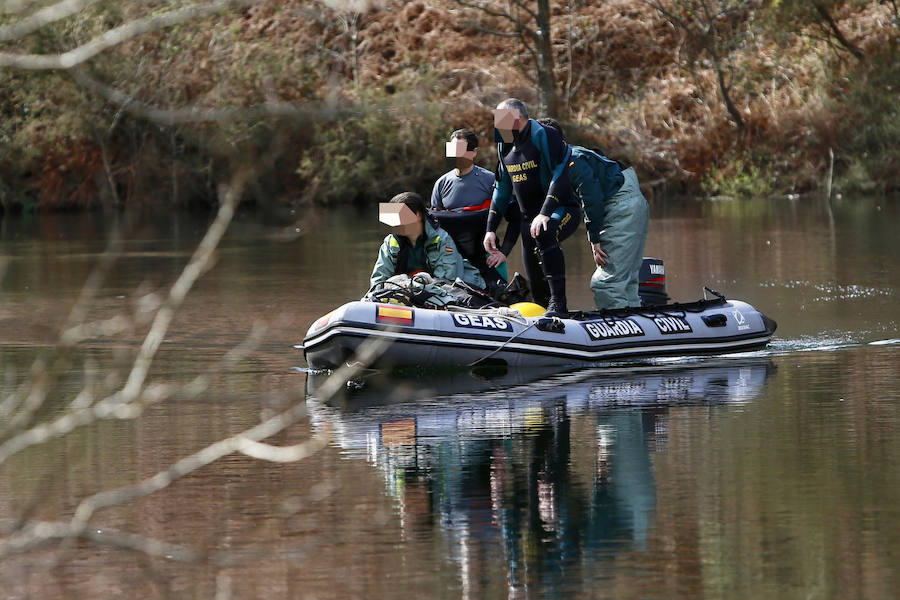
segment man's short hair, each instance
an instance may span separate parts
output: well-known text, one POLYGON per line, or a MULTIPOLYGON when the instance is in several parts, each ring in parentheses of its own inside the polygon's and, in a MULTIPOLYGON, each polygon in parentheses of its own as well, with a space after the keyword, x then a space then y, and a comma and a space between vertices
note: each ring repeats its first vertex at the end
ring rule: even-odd
POLYGON ((548 117, 544 117, 536 120, 540 125, 552 127, 558 131, 565 142, 565 137, 563 129, 558 121, 552 118, 548 117))
POLYGON ((509 98, 502 101, 498 107, 499 108, 504 108, 513 109, 517 110, 524 119, 529 119, 527 108, 525 104, 521 100, 514 98, 509 98))
POLYGON ((428 215, 427 209, 420 195, 414 192, 403 192, 396 195, 390 199, 389 203, 403 203, 413 211, 417 215, 428 215))
POLYGON ((471 151, 477 149, 479 146, 478 136, 472 131, 468 129, 459 129, 452 132, 450 138, 451 140, 456 139, 465 139, 467 142, 467 151, 471 151))

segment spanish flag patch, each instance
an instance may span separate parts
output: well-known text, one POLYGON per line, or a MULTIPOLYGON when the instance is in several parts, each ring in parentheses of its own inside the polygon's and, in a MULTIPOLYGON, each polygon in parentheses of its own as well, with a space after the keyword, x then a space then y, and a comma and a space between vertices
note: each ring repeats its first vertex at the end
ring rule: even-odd
POLYGON ((446 246, 445 249, 446 252, 451 253, 454 251, 452 247, 448 246, 446 246))
POLYGON ((331 311, 325 315, 315 322, 314 328, 319 329, 327 325, 334 311, 331 311))
POLYGON ((376 309, 376 322, 383 323, 401 325, 413 325, 414 319, 413 308, 377 304, 376 309))

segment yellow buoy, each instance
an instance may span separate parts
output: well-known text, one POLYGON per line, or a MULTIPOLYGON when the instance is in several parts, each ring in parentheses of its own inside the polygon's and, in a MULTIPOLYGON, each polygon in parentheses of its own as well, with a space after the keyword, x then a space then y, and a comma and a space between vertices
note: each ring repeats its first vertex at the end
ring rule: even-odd
POLYGON ((546 309, 538 304, 531 302, 521 302, 511 305, 510 307, 517 310, 525 317, 538 317, 543 315, 546 311, 546 309))

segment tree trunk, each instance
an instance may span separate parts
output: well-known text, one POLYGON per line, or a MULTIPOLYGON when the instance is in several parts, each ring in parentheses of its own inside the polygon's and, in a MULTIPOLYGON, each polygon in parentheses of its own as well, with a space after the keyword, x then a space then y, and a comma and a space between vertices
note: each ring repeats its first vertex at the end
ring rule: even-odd
POLYGON ((739 111, 730 97, 729 89, 726 83, 724 70, 720 56, 716 46, 717 41, 714 35, 706 35, 704 41, 704 45, 712 60, 716 71, 718 84, 727 110, 733 120, 739 129, 744 129, 744 122, 739 111))
POLYGON ((818 2, 813 2, 814 6, 819 14, 829 27, 834 37, 844 48, 850 52, 859 60, 863 60, 863 55, 861 51, 844 37, 837 24, 833 19, 827 9, 818 2))
POLYGON ((731 99, 725 80, 723 69, 717 62, 716 67, 718 81, 723 100, 730 115, 739 129, 744 129, 744 122, 739 111, 731 99))
POLYGON ((536 34, 538 98, 540 116, 549 116, 558 117, 557 111, 558 107, 554 71, 554 65, 550 23, 551 19, 549 4, 549 0, 537 0, 537 11, 536 34))

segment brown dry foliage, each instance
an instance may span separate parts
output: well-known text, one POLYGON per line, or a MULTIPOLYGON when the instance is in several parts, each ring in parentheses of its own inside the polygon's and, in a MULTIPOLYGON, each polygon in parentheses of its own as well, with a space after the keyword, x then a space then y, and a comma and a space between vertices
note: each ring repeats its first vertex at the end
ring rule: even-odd
POLYGON ((39 208, 62 210, 91 206, 97 201, 98 177, 102 177, 104 169, 101 151, 99 147, 91 141, 83 139, 63 146, 59 145, 47 150, 40 168, 40 177, 35 181, 39 208))
MULTIPOLYGON (((766 166, 785 176, 795 190, 815 188, 828 147, 840 147, 846 114, 825 96, 840 97, 845 82, 866 69, 805 34, 778 44, 757 31, 747 39, 743 49, 728 57, 734 73, 731 94, 747 125, 738 132, 723 106, 713 68, 690 60, 684 36, 646 4, 635 0, 608 0, 597 3, 569 3, 552 1, 555 70, 559 91, 570 114, 561 116, 572 141, 600 146, 609 154, 635 164, 645 181, 665 182, 668 191, 695 192, 711 169, 727 174, 729 157, 744 155, 780 157, 766 166)), ((270 99, 298 103, 317 101, 341 108, 375 94, 388 97, 400 90, 416 89, 441 103, 447 132, 459 127, 471 127, 487 142, 492 134, 490 110, 503 96, 517 96, 530 103, 536 98, 529 78, 531 59, 518 41, 489 34, 483 30, 509 28, 502 20, 464 9, 452 0, 383 0, 361 13, 341 13, 312 0, 266 0, 240 13, 221 15, 171 31, 158 32, 133 41, 93 62, 95 70, 142 101, 159 106, 247 106, 270 99), (354 83, 354 63, 358 66, 359 89, 354 83)), ((887 3, 844 3, 834 15, 846 36, 868 56, 896 48, 899 35, 887 3)), ((43 186, 61 195, 53 203, 68 201, 57 182, 59 169, 47 167, 51 182, 43 186)), ((55 142, 46 142, 43 164, 64 165, 68 159, 51 152, 55 142)), ((66 153, 88 152, 78 160, 93 165, 90 144, 77 144, 66 153)), ((281 176, 289 198, 306 182, 281 176)), ((126 152, 115 152, 122 162, 115 169, 134 168, 138 161, 126 152)), ((440 152, 433 153, 436 171, 444 167, 440 152)), ((165 144, 156 144, 156 152, 166 154, 165 144)))

